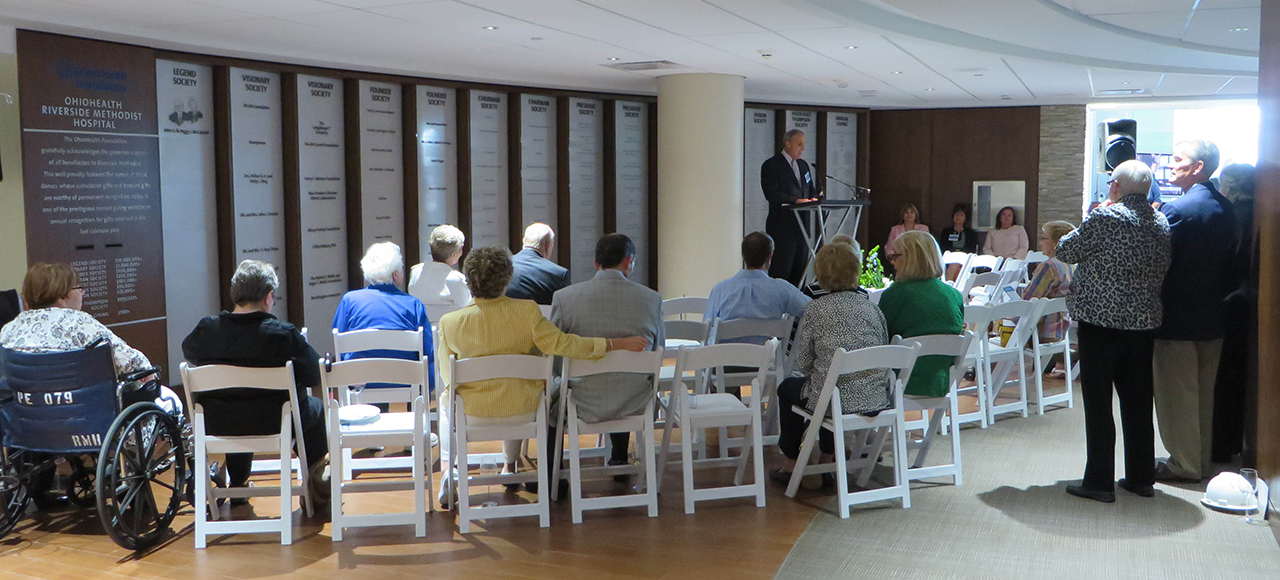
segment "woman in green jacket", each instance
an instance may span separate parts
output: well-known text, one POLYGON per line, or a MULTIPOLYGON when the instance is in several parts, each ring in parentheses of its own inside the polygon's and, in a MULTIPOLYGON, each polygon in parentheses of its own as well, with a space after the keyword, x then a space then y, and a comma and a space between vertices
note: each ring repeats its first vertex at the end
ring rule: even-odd
MULTIPOLYGON (((881 294, 879 306, 884 315, 890 335, 898 335, 904 338, 939 334, 958 335, 963 332, 964 318, 964 301, 959 291, 942 281, 941 252, 933 237, 923 232, 906 232, 894 240, 894 264, 897 273, 895 282, 881 294)), ((918 359, 903 394, 912 396, 937 397, 946 395, 949 391, 948 371, 955 359, 945 356, 928 356, 918 359)))

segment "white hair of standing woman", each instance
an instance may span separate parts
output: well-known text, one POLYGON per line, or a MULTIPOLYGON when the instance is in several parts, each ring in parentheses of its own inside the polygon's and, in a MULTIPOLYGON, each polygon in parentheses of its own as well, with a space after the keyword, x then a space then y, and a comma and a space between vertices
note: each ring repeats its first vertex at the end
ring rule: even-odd
POLYGON ((1150 168, 1147 164, 1137 160, 1130 160, 1121 164, 1112 171, 1112 179, 1119 185, 1119 192, 1121 196, 1136 194, 1146 195, 1150 190, 1152 179, 1152 173, 1150 168))
POLYGON ((404 266, 403 256, 400 248, 397 244, 390 242, 374 243, 369 247, 361 261, 361 268, 366 282, 372 284, 383 284, 392 283, 394 274, 403 270, 404 266))

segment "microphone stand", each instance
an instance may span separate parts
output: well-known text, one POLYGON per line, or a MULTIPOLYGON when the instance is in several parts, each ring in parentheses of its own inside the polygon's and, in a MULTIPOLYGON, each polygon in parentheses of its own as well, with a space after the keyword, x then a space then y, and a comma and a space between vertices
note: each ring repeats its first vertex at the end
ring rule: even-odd
POLYGON ((853 195, 850 199, 859 199, 859 195, 864 195, 869 196, 871 192, 869 188, 853 185, 843 181, 830 175, 824 175, 826 179, 832 180, 848 188, 853 195))

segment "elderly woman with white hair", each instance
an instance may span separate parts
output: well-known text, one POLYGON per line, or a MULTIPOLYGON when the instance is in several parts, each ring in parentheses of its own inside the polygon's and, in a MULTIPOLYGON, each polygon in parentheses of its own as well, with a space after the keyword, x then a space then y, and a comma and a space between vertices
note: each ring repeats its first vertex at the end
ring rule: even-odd
MULTIPOLYGON (((426 310, 422 302, 400 289, 404 281, 404 260, 399 246, 391 242, 382 242, 371 245, 361 261, 361 268, 368 287, 348 292, 342 298, 334 315, 333 328, 340 332, 366 329, 411 330, 423 329, 423 351, 434 368, 434 357, 430 324, 426 310)), ((398 351, 372 350, 345 355, 343 359, 362 358, 391 358, 414 359, 414 353, 398 351)), ((435 373, 433 367, 428 374, 433 390, 435 373)), ((379 385, 368 385, 370 389, 379 385)))
POLYGON ((1070 316, 1079 326, 1079 353, 1087 448, 1087 459, 1082 483, 1065 487, 1070 495, 1107 503, 1115 502, 1114 485, 1143 497, 1152 497, 1155 472, 1153 410, 1153 356, 1155 331, 1163 321, 1162 289, 1171 254, 1170 224, 1164 215, 1151 207, 1146 200, 1152 178, 1151 170, 1142 162, 1132 160, 1121 164, 1112 172, 1108 201, 1091 211, 1077 229, 1063 236, 1056 246, 1057 259, 1078 266, 1067 299, 1070 316), (1112 412, 1113 389, 1119 400, 1125 449, 1125 478, 1115 481, 1115 425, 1112 412))
POLYGON ((415 265, 411 270, 408 288, 408 293, 417 298, 426 306, 429 317, 434 324, 442 315, 464 307, 471 301, 471 295, 468 289, 465 276, 455 268, 462 255, 466 237, 459 229, 451 225, 445 224, 436 227, 429 236, 429 244, 431 261, 415 265))

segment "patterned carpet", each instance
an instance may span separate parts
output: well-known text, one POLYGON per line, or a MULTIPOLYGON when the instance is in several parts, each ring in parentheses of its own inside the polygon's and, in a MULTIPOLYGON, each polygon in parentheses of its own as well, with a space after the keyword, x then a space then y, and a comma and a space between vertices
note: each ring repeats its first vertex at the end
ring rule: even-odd
MULTIPOLYGON (((896 502, 879 502, 856 507, 850 520, 839 519, 833 497, 801 536, 775 578, 781 579, 874 578, 948 579, 988 578, 1029 579, 1280 579, 1280 549, 1270 528, 1245 524, 1236 516, 1211 511, 1198 504, 1204 485, 1158 485, 1155 498, 1145 499, 1117 489, 1117 503, 1103 504, 1066 495, 1063 487, 1078 480, 1083 470, 1085 450, 1082 409, 1078 401, 1074 409, 1055 409, 1043 416, 1007 415, 989 429, 965 428, 962 433, 966 485, 915 483, 912 487, 912 508, 903 511, 896 502)), ((948 460, 950 445, 940 438, 937 460, 948 460)), ((890 470, 878 466, 875 479, 891 481, 890 470)), ((1117 476, 1123 476, 1123 465, 1117 465, 1117 476)))

